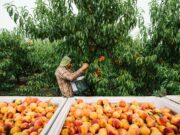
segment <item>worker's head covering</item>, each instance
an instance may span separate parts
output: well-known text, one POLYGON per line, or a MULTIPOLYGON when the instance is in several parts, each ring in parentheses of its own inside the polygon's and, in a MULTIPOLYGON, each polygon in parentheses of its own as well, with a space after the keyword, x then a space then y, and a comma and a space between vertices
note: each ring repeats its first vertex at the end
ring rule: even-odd
POLYGON ((61 61, 60 64, 61 67, 64 67, 71 63, 71 58, 67 57, 69 56, 64 56, 61 61))

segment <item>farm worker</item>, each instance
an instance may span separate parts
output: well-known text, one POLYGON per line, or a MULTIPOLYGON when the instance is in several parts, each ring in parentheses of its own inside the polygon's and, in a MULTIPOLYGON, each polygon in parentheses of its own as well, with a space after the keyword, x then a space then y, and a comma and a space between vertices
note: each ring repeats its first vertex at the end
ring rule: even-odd
POLYGON ((61 62, 60 63, 59 67, 56 69, 55 74, 60 90, 63 96, 68 97, 70 97, 74 95, 73 92, 71 84, 71 80, 72 81, 76 80, 79 76, 83 74, 83 72, 87 69, 89 65, 87 63, 83 63, 82 67, 77 70, 78 71, 72 72, 72 67, 71 58, 67 57, 69 56, 64 56, 61 62))

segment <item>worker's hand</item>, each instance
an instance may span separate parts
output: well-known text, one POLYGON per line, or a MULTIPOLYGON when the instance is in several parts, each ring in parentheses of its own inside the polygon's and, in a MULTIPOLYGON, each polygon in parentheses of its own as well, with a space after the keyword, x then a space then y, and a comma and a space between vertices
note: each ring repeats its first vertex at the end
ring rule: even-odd
POLYGON ((87 69, 89 66, 89 64, 87 63, 83 63, 83 66, 81 67, 83 71, 84 70, 87 69))

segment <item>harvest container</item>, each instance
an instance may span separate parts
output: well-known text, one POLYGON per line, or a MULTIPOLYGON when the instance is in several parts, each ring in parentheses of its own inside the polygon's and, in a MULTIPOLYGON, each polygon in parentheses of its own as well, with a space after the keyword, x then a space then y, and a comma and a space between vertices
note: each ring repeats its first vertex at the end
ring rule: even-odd
MULTIPOLYGON (((46 101, 50 100, 53 103, 57 105, 58 105, 57 109, 51 118, 45 126, 41 132, 40 135, 47 135, 52 125, 55 121, 58 115, 61 111, 63 107, 67 100, 67 98, 59 97, 34 97, 37 98, 42 101, 46 101)), ((21 96, 0 96, 0 102, 9 102, 7 103, 13 102, 13 100, 19 99, 23 100, 27 97, 21 96)))
POLYGON ((97 102, 98 99, 107 99, 112 103, 116 103, 121 100, 125 100, 128 103, 134 101, 138 101, 140 103, 147 102, 154 103, 157 108, 166 107, 167 107, 176 113, 180 113, 180 105, 176 104, 175 103, 163 98, 156 97, 152 96, 148 97, 148 96, 146 97, 79 97, 69 98, 63 108, 61 112, 58 116, 56 120, 51 128, 51 129, 48 134, 49 135, 59 135, 63 127, 64 123, 69 111, 71 106, 75 101, 77 99, 84 99, 82 100, 86 103, 93 103, 97 102))

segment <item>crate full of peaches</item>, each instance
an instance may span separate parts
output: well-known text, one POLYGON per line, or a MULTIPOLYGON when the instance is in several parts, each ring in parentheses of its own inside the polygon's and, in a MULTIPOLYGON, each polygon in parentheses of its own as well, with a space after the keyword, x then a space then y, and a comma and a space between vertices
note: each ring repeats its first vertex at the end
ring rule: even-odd
POLYGON ((123 100, 119 100, 116 104, 112 103, 107 99, 100 99, 95 103, 86 103, 81 99, 77 99, 76 102, 71 105, 70 109, 66 118, 62 129, 59 135, 180 135, 180 114, 175 113, 170 109, 165 107, 161 108, 156 108, 153 103, 140 103, 136 101, 128 103, 123 100))
POLYGON ((17 99, 12 102, 0 102, 0 135, 36 135, 40 134, 40 133, 51 118, 55 112, 58 106, 50 101, 41 101, 40 99, 31 97, 28 97, 24 99, 17 99))

